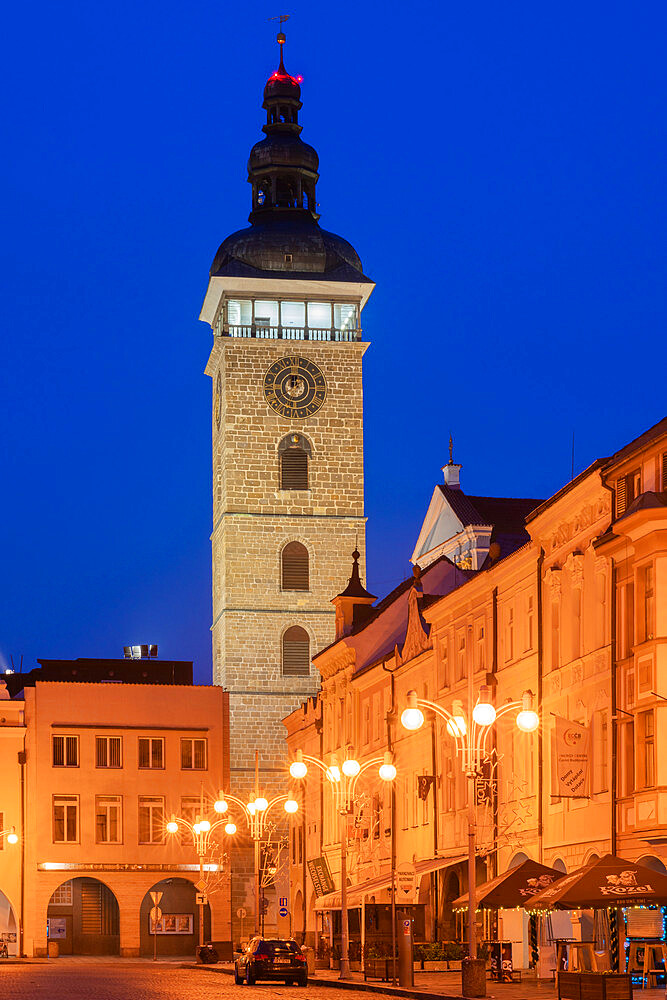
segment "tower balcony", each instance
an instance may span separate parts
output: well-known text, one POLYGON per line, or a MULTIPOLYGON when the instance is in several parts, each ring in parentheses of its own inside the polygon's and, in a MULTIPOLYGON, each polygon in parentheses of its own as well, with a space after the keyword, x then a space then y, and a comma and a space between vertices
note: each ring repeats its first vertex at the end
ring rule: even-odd
POLYGON ((276 326, 259 324, 229 325, 222 330, 222 335, 232 337, 283 340, 316 341, 321 342, 353 342, 360 341, 362 332, 360 328, 344 329, 313 327, 305 326, 301 327, 280 325, 276 326))

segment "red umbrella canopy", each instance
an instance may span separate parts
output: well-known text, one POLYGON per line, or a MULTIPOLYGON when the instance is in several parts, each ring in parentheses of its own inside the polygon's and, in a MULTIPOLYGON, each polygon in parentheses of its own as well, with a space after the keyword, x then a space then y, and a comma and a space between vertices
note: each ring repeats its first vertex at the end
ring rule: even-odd
POLYGON ((608 854, 568 875, 539 893, 530 902, 530 908, 547 910, 554 909, 591 909, 630 905, 667 905, 667 875, 656 872, 642 865, 608 854))
MULTIPOLYGON (((529 859, 477 888, 477 906, 493 909, 509 909, 521 906, 528 906, 533 896, 543 889, 552 885, 555 881, 564 877, 564 873, 529 859)), ((452 904, 454 908, 468 908, 468 895, 464 894, 456 899, 452 904)))

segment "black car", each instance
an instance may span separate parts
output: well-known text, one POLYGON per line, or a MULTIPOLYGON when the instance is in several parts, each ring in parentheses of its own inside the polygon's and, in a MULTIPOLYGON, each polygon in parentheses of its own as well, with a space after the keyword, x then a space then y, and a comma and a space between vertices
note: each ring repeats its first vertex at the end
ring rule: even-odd
POLYGON ((258 980, 282 980, 287 985, 295 985, 306 986, 308 981, 308 970, 305 956, 294 940, 255 938, 251 940, 242 954, 235 961, 234 977, 237 984, 246 983, 251 986, 258 980))

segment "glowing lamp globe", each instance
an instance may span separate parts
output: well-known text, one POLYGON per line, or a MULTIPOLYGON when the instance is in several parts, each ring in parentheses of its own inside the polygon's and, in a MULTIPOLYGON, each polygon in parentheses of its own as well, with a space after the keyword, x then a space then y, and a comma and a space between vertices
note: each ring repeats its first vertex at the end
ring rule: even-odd
POLYGON ((384 762, 379 769, 379 776, 384 781, 393 781, 396 776, 396 767, 391 763, 384 762))
POLYGON ((205 832, 210 831, 211 825, 208 820, 204 819, 199 822, 199 827, 200 831, 205 832))
POLYGON ((288 799, 284 804, 284 808, 287 813, 292 814, 296 813, 299 807, 297 801, 293 799, 288 799))
POLYGON ((223 799, 218 799, 214 804, 214 809, 216 813, 223 814, 228 811, 228 803, 223 799))
POLYGON ((448 720, 446 727, 449 734, 455 738, 460 738, 465 736, 467 730, 465 717, 456 715, 448 720))
POLYGON ((232 822, 228 822, 225 826, 225 831, 228 835, 232 835, 236 833, 237 829, 236 825, 232 822))
POLYGON ((483 727, 490 726, 495 722, 496 716, 496 710, 492 704, 485 702, 478 702, 473 709, 473 718, 476 724, 483 727))
POLYGON ((346 759, 342 765, 343 774, 350 778, 352 778, 359 774, 361 768, 359 762, 354 759, 346 759))
POLYGON ((195 822, 197 823, 194 823, 192 828, 194 832, 194 833, 198 835, 201 831, 201 827, 200 823, 195 822))
POLYGON ((264 797, 260 797, 256 799, 254 804, 257 811, 265 811, 268 807, 268 800, 264 797))
POLYGON ((247 805, 247 809, 248 813, 252 816, 254 816, 256 810, 255 803, 254 801, 250 801, 247 805))
POLYGON ((301 779, 305 777, 307 773, 307 766, 302 760, 296 760, 291 763, 289 770, 291 777, 295 779, 301 779))
POLYGON ((339 782, 341 779, 341 774, 340 770, 338 766, 333 764, 327 768, 326 773, 327 778, 331 781, 335 783, 339 782))
POLYGON ((18 842, 18 835, 13 831, 8 834, 7 839, 8 843, 14 845, 18 842))
POLYGON ((533 695, 531 691, 526 691, 523 695, 523 702, 522 709, 518 714, 516 718, 517 727, 522 731, 528 733, 534 732, 539 727, 539 717, 533 708, 533 695))
POLYGON ((408 692, 407 697, 407 707, 402 713, 401 718, 401 722, 404 728, 413 731, 421 728, 424 722, 424 716, 417 703, 417 692, 413 690, 408 692))
POLYGON ((173 834, 178 832, 178 822, 172 820, 167 823, 166 828, 169 833, 173 834))

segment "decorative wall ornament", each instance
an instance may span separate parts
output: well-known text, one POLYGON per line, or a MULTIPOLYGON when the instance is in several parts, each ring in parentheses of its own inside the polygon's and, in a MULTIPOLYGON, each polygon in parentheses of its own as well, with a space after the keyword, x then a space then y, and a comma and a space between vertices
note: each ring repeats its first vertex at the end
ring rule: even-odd
POLYGON ((419 603, 423 596, 417 577, 415 583, 410 591, 408 601, 408 621, 406 631, 406 637, 400 655, 402 664, 407 662, 426 650, 433 648, 433 640, 428 636, 427 627, 421 617, 419 603))
POLYGON ((552 566, 546 573, 545 579, 550 591, 552 601, 560 600, 562 589, 562 583, 561 568, 558 566, 552 566))
POLYGON ((561 677, 560 672, 554 672, 550 677, 551 694, 559 694, 561 690, 561 677))
POLYGON ((587 504, 579 510, 573 519, 560 525, 553 534, 551 544, 552 551, 566 544, 575 536, 589 529, 595 522, 603 517, 610 515, 611 511, 611 496, 607 494, 591 504, 587 504))
POLYGON ((576 551, 569 554, 566 560, 566 566, 568 567, 572 587, 580 590, 583 586, 584 560, 584 553, 576 551))

